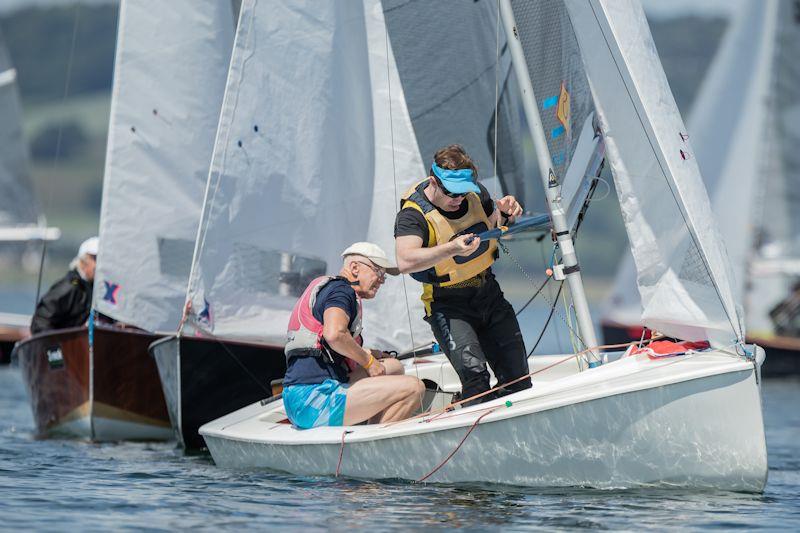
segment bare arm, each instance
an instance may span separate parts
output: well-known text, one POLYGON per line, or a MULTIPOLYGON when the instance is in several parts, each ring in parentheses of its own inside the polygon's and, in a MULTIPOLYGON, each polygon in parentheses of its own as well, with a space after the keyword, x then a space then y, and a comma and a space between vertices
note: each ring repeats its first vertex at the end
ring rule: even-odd
POLYGON ((400 236, 396 238, 396 255, 399 269, 401 273, 410 273, 423 271, 433 266, 443 260, 458 255, 469 255, 477 249, 481 241, 476 236, 468 245, 467 242, 474 234, 460 236, 451 241, 431 247, 423 247, 423 242, 421 237, 413 235, 400 236))
POLYGON ((323 337, 330 347, 338 353, 354 361, 366 369, 370 376, 380 375, 386 373, 382 363, 374 359, 370 350, 364 348, 358 344, 349 331, 348 327, 350 319, 343 309, 336 307, 330 307, 323 312, 323 337))

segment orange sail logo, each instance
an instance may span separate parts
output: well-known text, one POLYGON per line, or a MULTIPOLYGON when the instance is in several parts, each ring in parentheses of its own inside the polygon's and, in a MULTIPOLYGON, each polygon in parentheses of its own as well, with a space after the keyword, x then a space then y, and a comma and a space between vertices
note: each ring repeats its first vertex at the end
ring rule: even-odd
POLYGON ((570 113, 570 96, 567 90, 564 82, 562 82, 556 110, 556 117, 565 129, 569 133, 570 113))

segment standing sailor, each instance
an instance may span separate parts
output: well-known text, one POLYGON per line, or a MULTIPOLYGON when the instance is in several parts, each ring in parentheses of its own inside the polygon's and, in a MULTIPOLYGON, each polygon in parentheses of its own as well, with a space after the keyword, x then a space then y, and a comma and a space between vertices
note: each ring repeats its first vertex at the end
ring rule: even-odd
MULTIPOLYGON (((422 299, 425 307, 426 317, 435 337, 458 374, 462 384, 462 397, 467 398, 489 390, 490 377, 487 368, 488 362, 500 385, 529 374, 525 347, 513 307, 505 298, 491 270, 491 266, 497 257, 497 244, 493 241, 481 241, 475 234, 511 222, 522 213, 522 208, 512 195, 493 201, 486 189, 478 183, 476 167, 461 145, 450 145, 436 152, 430 176, 416 184, 404 194, 395 224, 396 254, 400 271, 423 283, 422 299)), ((530 377, 506 387, 503 391, 484 396, 469 403, 477 403, 531 387, 530 377)))

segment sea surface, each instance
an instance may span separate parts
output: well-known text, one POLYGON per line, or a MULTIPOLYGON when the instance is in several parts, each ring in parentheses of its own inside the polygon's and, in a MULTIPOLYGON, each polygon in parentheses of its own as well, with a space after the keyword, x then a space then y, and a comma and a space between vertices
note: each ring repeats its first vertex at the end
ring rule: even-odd
MULTIPOLYGON (((800 379, 766 380, 761 384, 769 455, 769 482, 763 495, 720 491, 658 490, 531 489, 516 487, 473 485, 433 485, 292 476, 261 471, 248 473, 217 468, 209 455, 186 455, 171 443, 135 443, 101 444, 64 440, 34 440, 34 426, 26 392, 17 368, 0 365, 0 529, 74 530, 221 528, 401 529, 418 528, 503 529, 536 529, 547 530, 585 528, 634 530, 656 528, 800 530, 800 379)), ((29 287, 13 289, 4 286, 0 293, 0 310, 31 313, 33 298, 29 287)), ((569 351, 562 309, 536 353, 569 351)), ((529 349, 537 337, 548 313, 546 308, 532 307, 519 317, 529 349)))
POLYGON ((449 528, 472 529, 536 529, 549 530, 583 528, 626 530, 686 528, 796 530, 800 528, 800 380, 765 380, 762 387, 769 454, 769 482, 763 495, 720 491, 650 490, 531 489, 515 487, 472 485, 429 485, 406 482, 373 482, 325 477, 300 477, 261 471, 248 473, 217 468, 209 455, 185 455, 170 443, 93 444, 79 441, 34 439, 30 409, 19 371, 11 366, 0 368, 0 529, 34 528, 38 530, 200 529, 258 529, 287 528, 334 529, 367 528, 372 529, 449 528))

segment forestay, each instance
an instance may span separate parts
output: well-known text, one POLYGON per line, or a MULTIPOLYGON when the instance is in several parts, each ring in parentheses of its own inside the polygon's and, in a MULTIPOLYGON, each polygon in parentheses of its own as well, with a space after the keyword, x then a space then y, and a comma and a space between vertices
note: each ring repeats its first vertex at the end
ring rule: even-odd
POLYGON ((22 130, 22 115, 16 79, 16 71, 13 67, 1 32, 0 34, 0 227, 31 225, 39 223, 39 210, 32 189, 28 173, 27 151, 22 130))
POLYGON ((566 4, 579 44, 594 98, 638 274, 637 281, 643 304, 642 320, 645 325, 668 335, 690 340, 708 339, 717 345, 744 339, 744 328, 732 285, 732 275, 724 245, 712 216, 711 208, 689 140, 664 74, 641 5, 633 0, 567 0, 566 4))
MULTIPOLYGON (((363 2, 312 2, 272 3, 255 0, 244 0, 235 41, 187 297, 192 305, 191 322, 196 328, 220 337, 284 344, 289 311, 309 280, 322 273, 335 274, 341 267, 341 252, 352 242, 371 239, 393 256, 394 246, 392 228, 400 193, 425 173, 385 29, 380 2, 373 0, 363 2)), ((417 345, 431 337, 414 287, 404 291, 402 278, 389 279, 374 301, 365 302, 365 331, 367 342, 380 347, 403 349, 411 346, 409 323, 413 325, 417 345)))
POLYGON ((223 94, 235 23, 230 2, 183 0, 167 3, 150 0, 123 2, 120 7, 119 26, 100 224, 100 249, 95 280, 94 307, 100 312, 120 321, 153 331, 174 331, 180 321, 204 191, 223 94))

